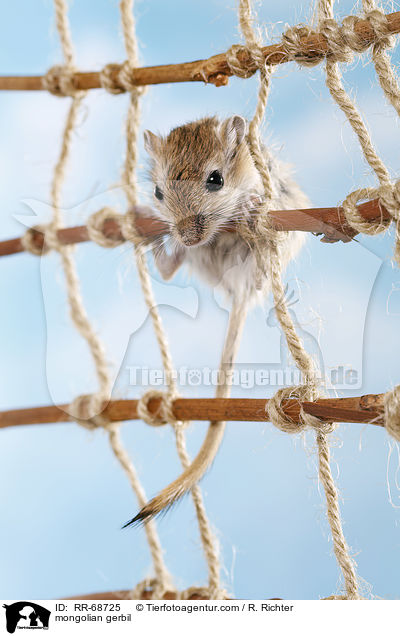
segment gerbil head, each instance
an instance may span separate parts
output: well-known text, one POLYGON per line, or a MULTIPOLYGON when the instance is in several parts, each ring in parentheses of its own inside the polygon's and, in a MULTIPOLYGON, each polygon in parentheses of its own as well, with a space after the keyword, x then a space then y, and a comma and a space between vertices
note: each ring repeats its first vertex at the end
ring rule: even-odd
POLYGON ((246 121, 241 117, 236 115, 220 123, 216 118, 207 118, 173 129, 166 138, 161 138, 148 131, 144 133, 145 147, 152 160, 152 169, 151 174, 154 187, 154 205, 160 217, 170 225, 171 236, 181 245, 188 247, 198 246, 210 242, 220 230, 229 225, 258 204, 261 191, 260 178, 252 160, 246 140, 246 121))

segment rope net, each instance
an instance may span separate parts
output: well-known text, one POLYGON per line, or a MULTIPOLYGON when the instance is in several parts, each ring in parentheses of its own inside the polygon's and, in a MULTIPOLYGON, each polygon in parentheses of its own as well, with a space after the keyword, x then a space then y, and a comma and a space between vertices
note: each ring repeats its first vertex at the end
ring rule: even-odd
MULTIPOLYGON (((328 438, 335 426, 300 410, 300 425, 285 414, 282 405, 289 398, 311 402, 324 395, 317 380, 318 374, 315 362, 305 349, 298 335, 287 305, 282 277, 286 236, 272 227, 269 216, 272 187, 267 162, 260 145, 260 128, 268 99, 273 67, 268 64, 255 24, 256 20, 250 0, 239 0, 238 16, 244 44, 233 45, 225 55, 231 74, 245 78, 259 71, 259 86, 257 106, 248 130, 248 142, 255 165, 261 176, 265 199, 253 226, 241 223, 238 231, 254 252, 260 276, 268 276, 275 304, 276 313, 290 352, 302 376, 302 384, 281 389, 270 399, 268 409, 272 423, 285 433, 297 433, 307 427, 315 430, 319 461, 319 476, 325 492, 327 512, 336 558, 343 577, 344 594, 328 598, 360 599, 360 594, 355 564, 344 536, 340 514, 338 494, 331 471, 328 438)), ((169 422, 174 430, 177 453, 184 470, 190 466, 191 461, 187 451, 184 430, 188 422, 177 422, 172 413, 173 401, 179 396, 170 349, 153 293, 144 244, 136 228, 133 209, 139 204, 136 176, 140 97, 145 90, 135 85, 134 76, 139 63, 132 0, 120 0, 120 13, 127 60, 119 68, 116 82, 116 64, 109 64, 100 73, 102 86, 113 95, 128 90, 130 94, 126 123, 126 154, 123 169, 123 179, 128 211, 124 216, 106 207, 89 218, 87 224, 89 237, 103 247, 112 247, 128 239, 133 243, 136 266, 144 298, 150 314, 167 381, 167 391, 148 391, 139 399, 138 414, 148 424, 154 426, 169 422), (107 219, 116 219, 121 227, 122 240, 104 236, 103 225, 107 219), (162 398, 158 414, 149 413, 148 404, 153 397, 162 398)), ((96 372, 98 387, 94 394, 79 396, 70 404, 69 413, 77 423, 91 429, 101 428, 106 431, 112 450, 127 476, 141 508, 146 508, 146 496, 135 469, 122 444, 118 424, 109 421, 104 414, 104 408, 111 396, 111 380, 104 348, 90 321, 83 303, 72 247, 60 243, 57 233, 64 225, 61 209, 62 190, 78 113, 86 94, 75 83, 75 59, 65 0, 54 0, 56 22, 64 58, 63 64, 52 67, 43 79, 43 87, 55 95, 71 97, 71 103, 65 124, 59 157, 54 170, 51 190, 52 220, 47 227, 37 228, 45 234, 45 250, 55 249, 60 256, 65 278, 70 315, 75 326, 88 345, 96 372)), ((356 27, 361 19, 350 15, 339 25, 333 18, 333 0, 318 0, 318 34, 323 35, 327 43, 327 52, 305 54, 303 41, 316 31, 304 25, 288 28, 282 38, 285 54, 302 66, 312 66, 325 60, 326 83, 332 97, 347 118, 359 142, 364 158, 376 175, 378 185, 373 188, 361 188, 349 194, 342 204, 347 223, 358 232, 373 234, 388 230, 388 221, 366 221, 357 211, 357 203, 363 199, 376 197, 385 206, 395 224, 395 261, 400 265, 400 184, 392 181, 387 168, 375 149, 369 133, 356 105, 344 89, 339 64, 351 61, 353 54, 365 51, 372 43, 362 38, 356 27)), ((212 598, 227 598, 221 582, 217 542, 208 520, 200 487, 196 484, 191 491, 208 571, 208 586, 176 592, 167 568, 154 521, 150 520, 144 525, 155 575, 138 583, 131 592, 131 598, 137 598, 150 588, 153 598, 161 598, 169 591, 185 599, 196 589, 212 598)), ((363 0, 364 19, 369 23, 374 35, 371 55, 378 79, 386 98, 400 116, 400 89, 386 49, 393 45, 386 16, 372 0, 363 0)), ((229 328, 221 360, 221 367, 233 366, 248 306, 244 300, 232 306, 229 328), (231 325, 237 334, 235 340, 229 337, 231 325)), ((386 430, 400 442, 400 386, 385 394, 384 412, 386 430)), ((35 254, 44 253, 35 246, 32 229, 27 231, 22 241, 25 248, 35 254)), ((218 387, 216 397, 229 397, 231 386, 227 383, 218 387)))
MULTIPOLYGON (((45 230, 46 244, 60 254, 66 282, 68 302, 73 323, 88 345, 96 371, 98 382, 98 391, 90 395, 79 396, 70 404, 69 413, 75 421, 89 429, 104 428, 108 434, 109 442, 113 452, 127 476, 139 504, 143 508, 146 504, 145 493, 132 462, 122 444, 118 424, 108 421, 102 413, 111 395, 111 381, 107 362, 102 343, 92 327, 84 306, 71 246, 61 246, 58 241, 56 231, 62 226, 61 207, 61 190, 64 182, 67 163, 70 155, 73 131, 76 124, 79 108, 85 96, 81 91, 74 90, 70 83, 66 89, 66 78, 70 77, 74 56, 65 0, 55 0, 56 21, 63 52, 65 65, 57 67, 57 85, 62 88, 51 90, 56 96, 67 95, 73 97, 64 128, 60 155, 54 170, 51 192, 53 220, 45 230)), ((125 237, 133 242, 138 272, 145 300, 151 316, 165 370, 170 381, 167 399, 171 400, 177 393, 173 380, 173 366, 166 338, 153 294, 143 246, 139 241, 130 212, 121 219, 125 237)), ((153 598, 161 598, 168 592, 176 592, 164 561, 162 549, 154 521, 149 521, 144 527, 154 569, 154 576, 137 584, 131 592, 131 598, 139 598, 144 590, 150 589, 153 598)), ((126 155, 124 169, 124 187, 129 208, 137 201, 137 185, 135 176, 137 159, 136 149, 139 120, 139 99, 144 90, 132 86, 126 124, 126 155)), ((209 572, 209 586, 202 591, 212 598, 226 597, 226 592, 220 588, 220 570, 217 547, 206 513, 200 488, 196 486, 192 492, 202 542, 209 572)), ((121 19, 128 61, 126 65, 128 74, 138 63, 137 50, 133 12, 133 0, 122 0, 120 4, 121 19)), ((177 451, 184 468, 191 462, 186 450, 183 423, 174 422, 177 451)), ((92 234, 98 236, 100 224, 113 213, 106 209, 95 215, 90 225, 92 234)), ((148 422, 146 403, 148 396, 143 396, 139 408, 143 419, 148 422)), ((188 591, 182 591, 183 597, 187 596, 188 591)))

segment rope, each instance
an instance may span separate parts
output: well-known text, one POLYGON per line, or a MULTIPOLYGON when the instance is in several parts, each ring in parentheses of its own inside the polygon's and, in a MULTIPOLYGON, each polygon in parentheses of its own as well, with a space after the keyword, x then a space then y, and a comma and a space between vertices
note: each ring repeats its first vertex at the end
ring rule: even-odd
MULTIPOLYGON (((327 85, 333 98, 346 116, 357 137, 365 159, 374 171, 380 184, 378 188, 362 188, 349 194, 343 203, 343 209, 347 222, 358 231, 373 235, 386 230, 389 224, 380 220, 367 222, 359 216, 356 204, 366 196, 377 196, 390 214, 395 224, 395 240, 394 259, 400 267, 400 182, 391 183, 389 171, 374 149, 369 133, 356 107, 344 89, 337 60, 328 58, 326 62, 326 71, 327 85)), ((374 0, 363 0, 363 9, 375 35, 375 41, 372 48, 372 58, 379 81, 386 97, 400 117, 400 88, 386 49, 393 45, 393 38, 388 35, 387 19, 382 11, 376 7, 374 0)), ((400 420, 399 386, 392 391, 388 391, 385 397, 385 422, 386 430, 397 439, 400 420)), ((333 22, 333 0, 320 0, 319 9, 319 21, 321 30, 326 35, 326 28, 333 22)))
MULTIPOLYGON (((304 348, 301 340, 297 334, 286 303, 282 279, 282 255, 284 244, 275 231, 270 228, 268 222, 268 203, 271 198, 271 181, 266 160, 261 151, 259 140, 259 128, 267 103, 270 81, 270 73, 266 70, 264 61, 260 69, 260 84, 257 107, 249 128, 248 140, 255 164, 260 173, 265 192, 266 201, 260 215, 260 219, 255 228, 253 237, 259 260, 264 260, 264 270, 268 273, 275 303, 275 311, 295 362, 303 375, 304 385, 297 387, 291 387, 278 391, 272 399, 269 414, 273 424, 286 432, 298 432, 299 426, 293 427, 286 416, 284 418, 281 406, 282 399, 295 395, 300 399, 314 400, 318 394, 314 361, 304 348), (268 250, 261 253, 257 240, 262 230, 267 231, 268 243, 268 250)), ((317 436, 319 463, 319 473, 326 495, 328 519, 333 539, 335 555, 344 577, 347 598, 359 598, 357 588, 357 580, 353 563, 342 531, 338 502, 338 496, 329 464, 329 451, 326 436, 334 426, 302 412, 301 416, 304 426, 311 426, 317 429, 317 436)), ((239 21, 246 44, 253 55, 258 43, 252 26, 253 18, 250 0, 239 0, 239 21)), ((320 10, 324 10, 325 0, 320 0, 320 10)))
POLYGON ((396 441, 400 441, 400 384, 393 389, 394 390, 386 392, 384 399, 384 423, 387 431, 396 441))
POLYGON ((118 238, 106 237, 104 234, 104 225, 106 221, 113 219, 120 225, 121 223, 122 215, 115 212, 112 208, 105 207, 88 217, 86 224, 90 240, 103 247, 108 248, 117 247, 125 242, 125 238, 120 239, 118 238))
POLYGON ((148 390, 145 394, 144 393, 138 401, 137 408, 137 412, 140 418, 150 426, 158 427, 169 423, 173 424, 175 419, 172 410, 174 397, 168 394, 163 391, 155 390, 148 390), (151 413, 148 408, 149 402, 158 397, 161 401, 157 412, 151 413))
MULTIPOLYGON (((346 16, 340 26, 332 18, 330 27, 325 34, 328 50, 306 50, 303 40, 312 36, 319 36, 317 32, 307 25, 301 24, 289 28, 283 33, 280 45, 288 61, 292 60, 303 66, 308 67, 317 65, 327 56, 338 61, 351 61, 354 52, 360 53, 371 47, 379 47, 381 42, 390 42, 389 27, 385 14, 375 9, 366 15, 375 36, 367 40, 355 30, 361 18, 354 16, 346 16)), ((57 1, 56 17, 57 24, 63 34, 64 51, 66 66, 57 65, 51 68, 42 79, 43 88, 58 96, 70 96, 77 91, 74 75, 77 71, 75 66, 71 36, 68 25, 63 24, 64 9, 66 4, 65 0, 57 1)), ((108 63, 99 72, 100 86, 112 94, 130 92, 136 88, 135 71, 136 64, 132 66, 131 62, 137 54, 135 39, 128 39, 127 45, 130 52, 128 60, 122 63, 108 63)), ((260 55, 265 55, 252 33, 248 30, 249 45, 245 46, 235 44, 224 54, 232 74, 245 78, 252 76, 260 66, 260 55), (253 56, 250 43, 254 44, 253 56), (244 52, 245 56, 240 55, 244 52)), ((129 10, 124 8, 124 16, 130 28, 134 28, 134 21, 129 15, 129 10)), ((243 13, 242 25, 246 30, 246 17, 252 13, 247 6, 243 13)))
MULTIPOLYGON (((54 170, 51 192, 51 202, 53 210, 52 222, 45 229, 45 243, 48 248, 55 249, 60 255, 66 281, 68 300, 72 321, 79 332, 88 344, 96 370, 99 388, 95 394, 77 397, 71 404, 69 410, 72 418, 82 425, 88 428, 102 427, 108 432, 109 440, 113 452, 126 474, 140 505, 146 504, 146 497, 133 465, 121 442, 118 425, 107 420, 101 413, 111 394, 111 379, 102 343, 91 325, 83 303, 78 276, 71 247, 60 244, 57 238, 57 231, 62 225, 61 202, 61 193, 71 148, 72 136, 76 125, 77 117, 84 94, 80 92, 73 95, 63 134, 60 154, 54 170)), ((171 588, 170 577, 163 560, 162 550, 154 523, 149 523, 145 529, 158 584, 157 593, 161 594, 171 588)), ((56 20, 65 62, 67 68, 73 64, 73 50, 67 12, 67 3, 63 0, 55 0, 56 20)), ((91 220, 90 232, 98 237, 98 227, 105 219, 106 212, 101 211, 91 220)), ((33 233, 28 231, 26 237, 33 233)), ((29 247, 32 249, 32 240, 29 247)))
MULTIPOLYGON (((283 414, 282 400, 292 397, 302 400, 314 400, 319 394, 314 363, 297 334, 285 301, 281 275, 285 238, 271 229, 268 220, 268 202, 272 196, 271 179, 259 140, 259 130, 268 98, 271 70, 267 67, 256 31, 250 0, 239 0, 239 23, 246 45, 232 45, 227 54, 227 62, 233 74, 247 78, 259 69, 260 83, 256 112, 249 126, 248 139, 254 161, 262 179, 266 200, 254 228, 240 227, 244 240, 252 243, 260 275, 269 274, 278 319, 285 334, 291 354, 303 375, 304 384, 279 390, 269 402, 269 413, 274 424, 284 432, 296 433, 306 427, 316 428, 319 460, 319 475, 325 491, 328 517, 336 556, 345 580, 347 598, 359 598, 355 570, 342 530, 337 493, 330 467, 330 456, 327 436, 334 426, 302 412, 300 424, 296 424, 283 414), (240 54, 247 53, 245 63, 240 54)), ((146 505, 146 498, 133 465, 121 443, 118 424, 109 422, 102 413, 111 393, 111 381, 102 343, 91 325, 84 306, 71 247, 59 244, 56 231, 62 227, 61 193, 78 113, 85 93, 76 88, 74 53, 65 0, 54 0, 56 20, 65 64, 51 67, 43 78, 43 86, 54 95, 72 97, 62 138, 61 152, 54 170, 51 192, 53 219, 47 227, 30 228, 21 239, 24 249, 39 256, 54 248, 59 253, 65 275, 70 312, 74 325, 87 342, 95 365, 99 388, 96 394, 79 396, 70 405, 71 416, 80 424, 90 429, 101 427, 107 431, 113 452, 126 473, 141 506, 146 505), (38 232, 45 232, 44 248, 38 248, 35 241, 38 232)), ((378 197, 396 222, 395 260, 400 264, 400 185, 391 183, 388 170, 376 152, 367 129, 354 103, 344 89, 338 63, 350 61, 354 52, 361 52, 370 46, 354 30, 359 18, 349 15, 340 27, 333 18, 333 0, 319 0, 319 30, 327 39, 326 83, 333 98, 344 113, 358 138, 364 157, 377 176, 379 188, 363 188, 349 194, 343 204, 346 219, 352 227, 367 234, 375 234, 387 229, 388 224, 381 221, 367 222, 358 215, 356 203, 364 198, 378 197)), ((138 411, 143 420, 154 426, 171 422, 175 431, 177 451, 184 469, 190 465, 183 432, 187 422, 173 422, 172 402, 178 395, 173 376, 173 366, 168 344, 153 294, 143 246, 135 229, 133 212, 122 217, 109 208, 104 208, 88 218, 87 226, 90 239, 105 247, 119 246, 124 240, 106 237, 103 232, 105 220, 117 217, 122 223, 124 239, 134 242, 137 267, 146 303, 149 309, 167 378, 168 392, 149 391, 139 400, 138 411), (160 408, 156 414, 149 413, 148 404, 153 397, 161 398, 160 408)), ((131 92, 126 125, 127 146, 124 173, 125 190, 129 205, 134 206, 137 200, 137 183, 135 178, 139 119, 139 99, 144 90, 134 83, 134 69, 139 65, 132 0, 121 0, 120 8, 127 59, 122 65, 108 64, 100 73, 102 87, 111 93, 131 92)), ((400 116, 400 89, 386 50, 392 43, 385 14, 370 0, 363 0, 364 13, 374 32, 372 57, 380 84, 388 100, 400 116)), ((226 593, 220 587, 218 554, 199 487, 195 486, 192 491, 203 546, 209 569, 209 586, 206 590, 212 598, 225 598, 226 593)), ((159 598, 172 589, 153 521, 145 525, 156 577, 142 581, 132 592, 132 598, 138 598, 145 589, 152 588, 152 595, 159 598)), ((287 30, 281 38, 288 56, 301 65, 311 66, 320 62, 326 55, 309 57, 302 47, 302 39, 314 33, 308 26, 298 25, 287 30)), ((385 425, 388 432, 400 441, 400 386, 386 393, 384 405, 385 425)), ((225 344, 223 355, 232 363, 237 340, 225 344)), ((205 588, 192 588, 180 594, 183 599, 194 593, 205 588)), ((222 385, 219 397, 229 395, 230 385, 222 385)), ((241 328, 244 320, 242 315, 235 324, 241 328)))
MULTIPOLYGON (((296 61, 299 65, 309 67, 318 64, 326 57, 326 83, 333 98, 347 118, 357 137, 366 160, 377 176, 380 186, 374 193, 388 209, 395 223, 396 231, 394 258, 400 266, 400 225, 399 218, 400 198, 397 184, 391 184, 389 172, 375 150, 368 131, 356 106, 344 89, 338 62, 351 62, 354 52, 360 53, 371 47, 371 42, 367 42, 354 30, 361 18, 354 16, 344 18, 341 26, 334 20, 332 7, 329 0, 322 0, 319 4, 319 32, 326 38, 329 52, 318 55, 305 52, 302 39, 318 33, 306 25, 297 25, 286 30, 282 37, 282 44, 289 59, 296 61)), ((268 92, 269 78, 265 77, 271 70, 267 71, 261 47, 252 29, 253 18, 249 0, 239 3, 239 21, 247 45, 234 45, 227 51, 227 63, 232 73, 243 78, 250 77, 259 67, 261 80, 259 99, 257 109, 264 110, 268 92), (244 50, 247 54, 246 58, 239 56, 244 50)), ((374 32, 374 40, 372 44, 372 57, 380 84, 388 100, 400 116, 400 92, 397 78, 385 49, 393 45, 393 36, 389 35, 388 19, 383 12, 376 7, 374 0, 363 0, 365 16, 374 32)), ((389 224, 373 221, 367 222, 359 217, 352 200, 360 200, 363 189, 349 194, 343 205, 347 221, 356 231, 372 234, 387 230, 389 224)), ((261 174, 263 169, 258 152, 255 156, 257 166, 261 174)), ((255 130, 259 123, 259 112, 253 119, 255 130)), ((263 182, 268 193, 270 186, 264 174, 263 182)), ((244 230, 243 238, 250 235, 244 230)), ((256 247, 257 253, 261 246, 260 242, 256 247)), ((253 139, 254 148, 258 142, 253 139)), ((264 227, 266 233, 269 227, 264 227)))
MULTIPOLYGON (((153 426, 167 421, 172 424, 174 429, 178 454, 184 468, 191 463, 187 453, 183 429, 187 423, 173 421, 169 414, 172 402, 178 395, 174 379, 174 369, 167 339, 153 292, 145 255, 145 250, 136 231, 133 214, 129 212, 124 216, 123 235, 134 243, 136 264, 144 298, 150 314, 166 375, 167 394, 163 395, 158 392, 148 392, 139 401, 139 411, 145 422, 153 426), (147 409, 148 401, 153 397, 162 397, 161 411, 158 417, 151 415, 147 409)), ((139 124, 139 96, 144 92, 139 87, 132 86, 126 124, 126 156, 124 170, 125 191, 129 207, 133 209, 137 202, 137 183, 136 179, 137 151, 137 139, 139 124)), ((201 540, 207 563, 209 578, 209 593, 211 598, 223 598, 226 593, 221 589, 220 578, 220 564, 215 540, 206 513, 200 489, 197 485, 191 492, 196 512, 201 540)), ((124 40, 128 60, 124 67, 125 82, 132 77, 134 68, 138 65, 138 56, 133 13, 133 0, 121 0, 120 9, 124 40)))
POLYGON ((45 235, 47 227, 44 225, 37 225, 28 229, 21 237, 21 243, 25 251, 37 256, 41 256, 47 254, 50 250, 50 248, 44 239, 43 244, 40 248, 37 244, 36 239, 39 233, 45 235))
POLYGON ((64 61, 64 65, 56 65, 50 68, 42 80, 43 87, 52 94, 59 97, 66 96, 75 97, 84 94, 77 90, 74 84, 75 62, 74 50, 73 45, 68 16, 68 8, 66 0, 54 0, 55 15, 56 25, 60 40, 64 61))

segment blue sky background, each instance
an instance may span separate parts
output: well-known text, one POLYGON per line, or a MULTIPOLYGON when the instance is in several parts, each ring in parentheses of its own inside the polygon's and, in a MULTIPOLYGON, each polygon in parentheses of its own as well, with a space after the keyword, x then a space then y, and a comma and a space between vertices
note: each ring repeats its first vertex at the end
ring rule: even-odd
MULTIPOLYGON (((9 428, 0 433, 0 499, 3 511, 0 529, 1 598, 49 598, 129 587, 149 573, 149 557, 142 530, 119 530, 137 508, 124 475, 116 463, 101 431, 92 434, 73 424, 9 428)), ((220 540, 226 587, 237 597, 310 599, 330 595, 341 588, 325 512, 324 495, 317 478, 317 460, 313 435, 288 437, 266 423, 230 423, 216 463, 202 482, 208 513, 220 540)), ((311 235, 298 261, 289 267, 286 277, 299 302, 292 308, 308 339, 319 344, 326 367, 350 366, 358 371, 358 386, 338 391, 340 395, 381 392, 400 382, 399 357, 400 278, 391 261, 393 237, 388 235, 349 244, 324 245, 311 235)), ((85 346, 69 323, 59 259, 53 254, 40 261, 28 254, 1 259, 0 370, 0 409, 7 409, 67 401, 95 388, 93 368, 85 346)), ((292 64, 276 69, 264 129, 265 138, 279 156, 293 165, 297 179, 315 206, 336 206, 352 189, 375 183, 348 125, 327 92, 321 67, 305 71, 292 64)), ((342 424, 332 436, 333 472, 340 488, 344 530, 366 589, 381 598, 399 598, 399 450, 380 427, 342 424)), ((44 93, 1 93, 0 98, 0 239, 21 235, 25 224, 49 218, 49 186, 68 102, 44 93)), ((160 367, 160 359, 141 295, 130 249, 126 245, 112 251, 84 244, 76 252, 87 310, 106 344, 116 381, 114 396, 132 398, 142 392, 129 381, 130 366, 160 367)), ((118 186, 124 153, 124 120, 128 97, 90 91, 74 141, 73 156, 64 193, 67 223, 76 224, 108 202, 124 211, 124 199, 118 186)), ((142 60, 145 65, 193 60, 220 52, 239 40, 234 1, 141 0, 135 7, 142 60)), ((182 270, 168 286, 150 266, 176 366, 197 368, 217 366, 227 315, 216 294, 182 270)), ((233 79, 226 88, 189 84, 152 87, 143 100, 143 127, 166 133, 172 127, 208 114, 252 116, 255 105, 257 81, 233 79)), ((50 0, 2 4, 0 27, 0 74, 40 74, 61 58, 50 0)), ((75 0, 71 6, 71 23, 80 69, 96 70, 108 62, 124 60, 117 0, 75 0)), ((373 140, 395 178, 400 175, 399 123, 378 87, 368 53, 346 68, 345 82, 367 120, 373 140)), ((206 583, 206 572, 190 498, 186 498, 158 523, 167 561, 179 587, 206 583)), ((179 473, 171 430, 135 422, 122 425, 122 435, 150 497, 179 473)), ((249 316, 237 362, 247 366, 279 363, 280 334, 265 321, 272 303, 269 299, 249 316)), ((285 1, 261 3, 259 19, 268 29, 264 41, 276 41, 286 24, 311 21, 312 5, 285 1)), ((206 423, 192 423, 187 442, 193 455, 204 437, 206 423)), ((277 387, 233 388, 235 396, 268 397, 277 387)), ((145 178, 147 160, 141 144, 139 177, 144 199, 148 190, 145 178)), ((183 387, 184 395, 210 395, 209 387, 183 387)), ((351 2, 339 2, 338 17, 358 11, 351 2)), ((398 10, 398 4, 385 3, 386 12, 398 10)))

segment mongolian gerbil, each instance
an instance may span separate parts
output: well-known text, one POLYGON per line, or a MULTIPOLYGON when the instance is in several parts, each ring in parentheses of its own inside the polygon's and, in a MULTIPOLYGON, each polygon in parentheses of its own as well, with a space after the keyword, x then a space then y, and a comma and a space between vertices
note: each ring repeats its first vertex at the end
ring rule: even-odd
MULTIPOLYGON (((144 133, 145 147, 152 160, 151 176, 154 186, 155 214, 170 226, 168 244, 163 243, 154 249, 155 262, 164 279, 170 279, 183 262, 189 264, 193 271, 213 286, 219 285, 232 300, 229 324, 222 354, 221 367, 225 372, 232 368, 248 306, 253 302, 264 297, 269 288, 267 276, 260 282, 255 256, 239 234, 224 232, 225 228, 244 216, 255 214, 263 199, 263 189, 259 173, 254 164, 246 138, 247 124, 241 116, 234 116, 220 123, 215 117, 202 119, 173 129, 166 138, 161 138, 148 131, 144 133)), ((222 439, 225 422, 211 422, 201 449, 187 470, 146 505, 127 525, 149 519, 171 505, 198 482, 212 463, 222 439)), ((288 167, 274 158, 265 150, 273 188, 272 209, 306 208, 309 201, 292 179, 288 167)), ((303 242, 303 235, 297 232, 289 232, 280 252, 284 265, 297 254, 303 242)), ((229 385, 217 386, 216 397, 228 397, 230 389, 229 385)))

